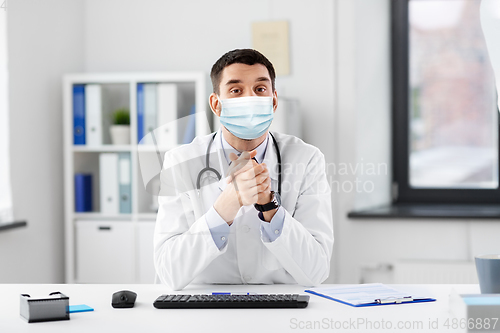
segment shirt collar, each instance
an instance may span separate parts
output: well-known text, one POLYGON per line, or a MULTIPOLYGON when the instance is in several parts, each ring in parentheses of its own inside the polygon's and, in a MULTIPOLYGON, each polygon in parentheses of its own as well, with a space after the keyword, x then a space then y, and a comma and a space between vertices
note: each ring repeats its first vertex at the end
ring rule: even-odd
MULTIPOLYGON (((257 147, 255 148, 257 152, 256 156, 255 157, 257 161, 258 164, 262 163, 265 157, 268 143, 269 139, 269 133, 267 133, 267 135, 263 142, 257 147)), ((230 161, 229 156, 232 152, 240 156, 241 152, 237 150, 228 143, 224 137, 222 130, 220 132, 222 144, 223 152, 225 155, 227 159, 228 165, 230 161)))
MULTIPOLYGON (((278 187, 278 180, 279 180, 277 167, 277 152, 273 144, 268 144, 269 138, 269 132, 266 138, 257 148, 257 153, 256 157, 258 161, 266 163, 272 180, 271 187, 273 191, 277 191, 278 187)), ((227 147, 227 150, 225 150, 228 160, 231 152, 238 154, 240 153, 230 145, 224 138, 220 128, 214 140, 215 147, 219 153, 219 162, 221 167, 222 173, 222 177, 219 182, 219 188, 222 192, 226 186, 226 175, 224 169, 227 171, 227 167, 225 168, 223 166, 223 161, 226 160, 224 154, 224 150, 220 153, 221 147, 221 143, 227 147)), ((225 165, 230 165, 227 161, 225 165)))

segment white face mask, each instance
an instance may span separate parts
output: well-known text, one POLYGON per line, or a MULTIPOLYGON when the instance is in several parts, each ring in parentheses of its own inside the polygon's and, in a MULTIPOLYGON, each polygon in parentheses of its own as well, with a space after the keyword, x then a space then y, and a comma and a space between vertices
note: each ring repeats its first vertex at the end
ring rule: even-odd
POLYGON ((223 100, 219 98, 221 105, 220 123, 234 135, 242 139, 255 139, 261 136, 267 131, 271 124, 274 116, 273 107, 273 97, 248 96, 250 97, 244 97, 232 98, 223 100))

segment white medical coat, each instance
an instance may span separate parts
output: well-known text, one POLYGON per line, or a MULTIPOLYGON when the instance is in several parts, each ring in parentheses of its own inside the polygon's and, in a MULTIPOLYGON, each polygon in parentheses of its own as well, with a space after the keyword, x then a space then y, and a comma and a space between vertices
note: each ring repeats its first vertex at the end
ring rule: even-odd
MULTIPOLYGON (((281 234, 271 243, 262 233, 257 210, 251 205, 241 207, 231 226, 227 243, 221 250, 216 246, 204 215, 212 206, 227 184, 224 172, 227 168, 227 162, 220 148, 220 130, 214 138, 212 134, 195 138, 192 143, 170 150, 165 154, 162 178, 158 212, 154 237, 154 259, 156 271, 160 280, 174 290, 182 289, 190 283, 229 284, 254 284, 297 283, 306 286, 314 286, 324 281, 329 275, 333 241, 333 228, 331 204, 331 191, 326 177, 324 155, 316 148, 293 136, 273 132, 281 152, 282 164, 282 206, 285 210, 285 217, 281 234), (209 165, 217 170, 222 176, 220 182, 213 173, 207 172, 202 175, 200 191, 196 188, 198 174, 205 166, 206 149, 213 138, 209 165), (175 192, 163 190, 173 186, 164 179, 174 180, 175 192)), ((270 137, 264 159, 270 173, 272 190, 278 191, 277 153, 273 141, 270 137)))

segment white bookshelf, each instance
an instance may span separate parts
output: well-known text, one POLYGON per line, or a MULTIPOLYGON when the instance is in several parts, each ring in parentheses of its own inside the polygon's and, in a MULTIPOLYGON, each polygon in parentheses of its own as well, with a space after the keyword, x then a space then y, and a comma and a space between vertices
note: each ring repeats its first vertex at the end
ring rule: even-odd
POLYGON ((72 149, 73 152, 130 152, 134 150, 131 145, 114 145, 108 144, 110 145, 92 146, 73 146, 72 149))
MULTIPOLYGON (((144 187, 139 167, 139 154, 158 154, 154 146, 139 146, 137 127, 137 83, 173 83, 185 90, 194 90, 188 93, 196 110, 195 136, 204 135, 210 132, 207 120, 207 104, 204 73, 196 72, 157 72, 151 73, 137 72, 139 73, 68 74, 63 77, 63 108, 65 202, 65 283, 154 283, 153 252, 153 233, 156 214, 147 204, 153 201, 153 196, 147 193, 144 187), (130 110, 130 145, 120 145, 104 144, 95 146, 73 145, 73 88, 74 84, 100 84, 103 90, 103 95, 113 101, 105 107, 116 108, 121 103, 130 110), (99 209, 99 154, 114 153, 130 153, 131 167, 131 177, 132 209, 130 214, 102 214, 99 209), (74 175, 78 172, 92 173, 93 195, 93 212, 75 212, 75 200, 74 175)), ((103 106, 103 114, 112 112, 103 106)), ((109 130, 103 126, 103 131, 109 130)))

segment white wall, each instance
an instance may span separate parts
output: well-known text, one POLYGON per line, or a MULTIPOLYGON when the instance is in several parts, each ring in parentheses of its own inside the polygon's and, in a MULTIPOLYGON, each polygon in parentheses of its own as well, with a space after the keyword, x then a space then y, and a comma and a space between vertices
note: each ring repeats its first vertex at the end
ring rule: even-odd
POLYGON ((335 2, 330 0, 301 1, 273 0, 259 0, 248 2, 221 0, 166 1, 162 0, 49 0, 17 0, 9 2, 9 40, 11 115, 12 186, 16 218, 27 219, 29 227, 0 233, 0 282, 63 282, 63 181, 61 76, 68 72, 158 71, 205 71, 208 75, 212 65, 224 53, 232 49, 251 47, 251 22, 263 20, 288 20, 290 29, 291 75, 276 78, 278 95, 297 98, 302 103, 304 140, 321 148, 329 162, 333 160, 335 85, 334 60, 334 32, 335 2))
MULTIPOLYGON (((276 84, 278 95, 299 99, 302 114, 302 128, 304 140, 318 147, 325 155, 327 163, 334 163, 333 149, 336 136, 334 131, 335 79, 335 1, 329 0, 304 1, 300 0, 260 0, 248 2, 217 0, 164 1, 160 0, 135 1, 131 0, 87 0, 85 12, 85 68, 87 72, 127 71, 142 70, 187 71, 204 71, 207 75, 207 98, 211 90, 209 72, 215 61, 226 52, 233 49, 252 47, 251 22, 267 20, 285 20, 289 21, 290 51, 290 75, 278 77, 276 84)), ((333 281, 332 274, 328 281, 333 281)))
MULTIPOLYGON (((388 163, 388 175, 359 177, 364 181, 373 181, 376 189, 374 193, 368 194, 341 193, 338 197, 335 213, 336 219, 337 283, 359 283, 359 269, 362 264, 391 262, 401 259, 460 260, 472 260, 473 256, 482 253, 500 252, 500 221, 445 220, 439 219, 407 220, 349 219, 345 216, 351 209, 367 207, 390 201, 389 191, 390 185, 390 106, 390 36, 389 0, 338 0, 337 14, 338 52, 338 106, 336 110, 337 121, 335 158, 337 163, 365 163, 388 163)), ((357 175, 338 175, 339 181, 353 181, 357 175)))
POLYGON ((200 0, 178 1, 148 0, 139 2, 132 0, 87 0, 85 12, 85 68, 87 72, 130 71, 204 71, 207 75, 207 99, 211 89, 209 74, 212 66, 219 57, 231 49, 252 47, 251 23, 256 21, 275 20, 288 20, 290 29, 290 40, 291 74, 277 78, 278 96, 297 97, 302 105, 305 140, 318 146, 327 156, 331 156, 334 96, 334 2, 330 0, 303 1, 299 0, 257 0, 250 3, 226 0, 200 0))
POLYGON ((28 228, 0 232, 0 283, 54 283, 63 281, 63 195, 62 116, 61 76, 64 72, 83 71, 83 2, 79 0, 68 1, 53 0, 8 1, 8 43, 9 75, 11 176, 13 192, 14 216, 18 219, 27 219, 28 228))
POLYGON ((350 220, 345 217, 350 209, 376 205, 389 201, 390 169, 389 0, 323 0, 307 1, 263 0, 244 3, 221 0, 212 1, 194 0, 186 1, 76 0, 17 0, 9 2, 10 118, 12 160, 11 165, 15 217, 28 220, 28 227, 0 233, 0 282, 63 282, 63 213, 61 75, 67 72, 151 71, 158 70, 204 70, 208 74, 212 64, 226 51, 240 47, 251 47, 250 23, 254 21, 287 19, 290 23, 291 74, 277 79, 277 88, 280 95, 297 97, 301 101, 305 140, 319 147, 337 170, 329 174, 334 190, 335 244, 333 266, 337 274, 327 280, 345 283, 358 282, 358 270, 361 263, 385 262, 401 259, 471 259, 474 254, 485 252, 500 252, 500 225, 497 221, 429 220, 350 220), (356 176, 361 183, 374 182, 375 193, 348 193, 340 187, 356 182, 356 176), (389 173, 376 176, 361 175, 360 166, 369 167, 368 163, 387 163, 389 173), (350 172, 343 174, 339 169, 343 163, 354 169, 358 164, 358 173, 350 172))

